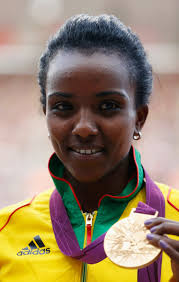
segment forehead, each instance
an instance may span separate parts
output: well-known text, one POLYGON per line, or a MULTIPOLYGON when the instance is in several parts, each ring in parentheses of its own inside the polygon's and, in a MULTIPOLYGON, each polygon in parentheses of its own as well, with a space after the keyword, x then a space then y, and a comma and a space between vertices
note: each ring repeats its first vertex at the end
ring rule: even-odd
POLYGON ((95 52, 89 55, 79 51, 66 51, 60 50, 56 55, 50 62, 48 71, 47 76, 47 93, 56 90, 60 87, 74 87, 74 84, 78 85, 81 87, 87 83, 94 87, 105 88, 123 88, 127 91, 133 88, 130 82, 129 73, 127 68, 127 64, 125 63, 125 59, 121 58, 118 54, 114 53, 107 54, 102 52, 95 52))

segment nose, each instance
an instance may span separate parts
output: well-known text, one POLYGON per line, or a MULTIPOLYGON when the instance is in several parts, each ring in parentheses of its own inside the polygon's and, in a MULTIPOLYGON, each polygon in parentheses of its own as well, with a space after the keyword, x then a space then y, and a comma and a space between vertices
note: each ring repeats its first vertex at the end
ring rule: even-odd
POLYGON ((75 123, 74 127, 72 131, 73 136, 74 135, 77 135, 83 138, 86 138, 90 136, 96 135, 98 134, 98 130, 94 118, 91 116, 94 115, 87 110, 84 109, 80 111, 79 116, 76 122, 75 123))

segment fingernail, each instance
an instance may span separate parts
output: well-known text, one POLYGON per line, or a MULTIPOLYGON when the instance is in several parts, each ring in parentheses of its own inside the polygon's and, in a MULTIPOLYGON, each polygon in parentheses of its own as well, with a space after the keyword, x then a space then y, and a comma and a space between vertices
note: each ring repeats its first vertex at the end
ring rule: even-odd
POLYGON ((153 219, 149 219, 145 221, 144 222, 145 225, 150 225, 153 221, 153 219))
POLYGON ((153 240, 154 236, 155 235, 148 233, 150 234, 146 234, 148 235, 146 236, 148 240, 153 240))
POLYGON ((168 245, 165 241, 161 240, 160 239, 159 244, 163 249, 165 249, 169 246, 168 245))
POLYGON ((150 232, 154 233, 157 229, 157 226, 155 226, 151 228, 150 231, 150 232))

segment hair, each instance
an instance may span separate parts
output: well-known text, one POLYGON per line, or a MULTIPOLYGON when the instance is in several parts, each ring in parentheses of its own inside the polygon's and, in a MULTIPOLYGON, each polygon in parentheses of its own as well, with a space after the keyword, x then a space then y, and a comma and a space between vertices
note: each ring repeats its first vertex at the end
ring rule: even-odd
POLYGON ((41 96, 40 100, 43 106, 46 106, 46 86, 47 74, 50 62, 60 50, 70 51, 75 50, 89 55, 97 51, 103 52, 104 54, 116 53, 123 59, 124 59, 128 69, 130 80, 134 82, 135 88, 135 97, 136 107, 150 103, 149 102, 149 98, 152 91, 153 79, 152 68, 147 58, 146 53, 140 40, 136 34, 132 32, 130 28, 125 26, 118 18, 112 15, 89 16, 89 15, 82 14, 69 18, 64 24, 48 42, 47 47, 40 59, 39 66, 38 81, 41 92, 41 96))

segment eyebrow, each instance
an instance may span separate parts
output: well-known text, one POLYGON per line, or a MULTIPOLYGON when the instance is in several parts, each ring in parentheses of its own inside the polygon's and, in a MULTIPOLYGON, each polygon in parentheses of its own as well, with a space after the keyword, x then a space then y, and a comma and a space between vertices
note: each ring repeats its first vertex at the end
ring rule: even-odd
POLYGON ((58 90, 58 92, 54 92, 48 95, 48 97, 54 96, 59 97, 60 96, 66 98, 70 98, 74 95, 70 93, 59 92, 58 90))
POLYGON ((96 94, 96 97, 102 97, 110 95, 119 95, 125 98, 125 99, 129 99, 128 95, 123 91, 109 90, 111 91, 103 91, 99 93, 96 94))
MULTIPOLYGON (((95 95, 97 97, 103 97, 111 95, 119 95, 126 99, 129 99, 128 95, 123 91, 109 90, 111 91, 104 91, 100 92, 95 95)), ((60 96, 64 98, 72 98, 74 95, 70 93, 62 92, 57 91, 59 92, 54 92, 48 95, 48 97, 54 96, 58 97, 60 96)))

